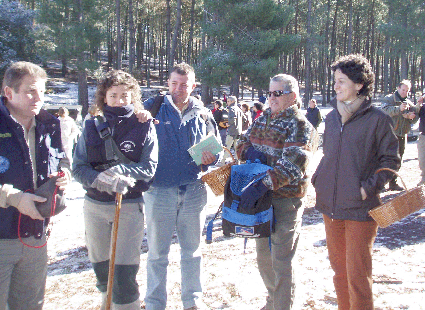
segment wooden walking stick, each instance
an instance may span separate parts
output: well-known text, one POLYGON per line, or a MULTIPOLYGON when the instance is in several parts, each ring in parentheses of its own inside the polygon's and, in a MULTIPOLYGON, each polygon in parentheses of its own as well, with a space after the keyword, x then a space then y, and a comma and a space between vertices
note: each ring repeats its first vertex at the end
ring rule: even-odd
POLYGON ((119 222, 120 208, 121 210, 122 194, 120 193, 116 193, 115 206, 116 206, 113 226, 112 243, 111 254, 109 266, 108 282, 107 289, 107 293, 106 310, 110 310, 112 301, 112 292, 114 275, 115 267, 115 261, 116 247, 118 231, 119 222))

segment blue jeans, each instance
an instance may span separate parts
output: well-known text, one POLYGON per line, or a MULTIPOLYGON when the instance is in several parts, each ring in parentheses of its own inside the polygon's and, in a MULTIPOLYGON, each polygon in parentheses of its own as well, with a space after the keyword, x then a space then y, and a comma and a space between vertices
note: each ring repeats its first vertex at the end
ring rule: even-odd
POLYGON ((147 264, 147 290, 145 301, 147 310, 162 310, 166 309, 167 295, 166 287, 167 277, 168 256, 174 230, 176 230, 181 250, 181 298, 185 309, 195 306, 201 299, 202 295, 201 277, 201 256, 200 243, 202 231, 205 223, 205 215, 203 211, 207 201, 207 193, 205 185, 200 181, 186 185, 167 188, 161 187, 153 187, 144 194, 146 211, 147 235, 149 250, 147 264))
POLYGON ((271 242, 266 238, 256 239, 257 262, 260 274, 268 291, 266 310, 286 310, 297 309, 294 305, 296 287, 294 267, 296 260, 295 256, 300 235, 303 210, 301 198, 274 198, 272 202, 274 207, 275 225, 275 230, 271 236, 271 242))

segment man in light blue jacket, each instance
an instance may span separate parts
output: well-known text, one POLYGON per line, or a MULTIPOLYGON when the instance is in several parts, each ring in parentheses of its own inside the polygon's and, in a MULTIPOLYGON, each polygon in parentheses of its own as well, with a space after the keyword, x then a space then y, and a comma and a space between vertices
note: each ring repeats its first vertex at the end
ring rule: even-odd
MULTIPOLYGON (((168 257, 173 234, 176 229, 181 251, 181 296, 184 309, 201 309, 202 289, 200 278, 201 268, 201 259, 200 242, 205 220, 204 208, 207 202, 207 191, 204 183, 200 180, 201 166, 197 166, 187 150, 211 133, 219 139, 217 126, 210 111, 203 106, 202 102, 190 96, 195 87, 195 74, 193 68, 183 62, 175 66, 172 70, 168 81, 169 95, 166 95, 155 118, 159 149, 158 165, 152 186, 145 194, 147 234, 149 248, 147 266, 147 290, 145 301, 147 310, 162 310, 166 309, 167 294, 166 290, 168 257)), ((202 163, 204 172, 212 164, 216 163, 218 156, 214 156, 211 152, 203 152, 202 163)), ((144 103, 145 109, 151 110, 155 100, 151 98, 144 103)))

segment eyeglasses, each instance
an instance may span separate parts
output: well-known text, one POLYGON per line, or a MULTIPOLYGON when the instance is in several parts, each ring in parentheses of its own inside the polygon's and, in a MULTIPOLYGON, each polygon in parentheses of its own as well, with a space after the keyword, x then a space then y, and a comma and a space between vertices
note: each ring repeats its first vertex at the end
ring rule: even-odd
POLYGON ((293 92, 291 91, 284 91, 278 90, 280 91, 271 91, 273 92, 269 91, 267 93, 269 98, 270 97, 273 95, 276 97, 279 97, 285 94, 289 94, 293 92))

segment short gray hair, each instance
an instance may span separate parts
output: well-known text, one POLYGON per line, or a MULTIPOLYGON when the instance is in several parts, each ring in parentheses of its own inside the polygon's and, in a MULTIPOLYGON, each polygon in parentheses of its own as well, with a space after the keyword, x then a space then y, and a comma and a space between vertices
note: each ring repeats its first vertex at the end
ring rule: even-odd
POLYGON ((295 99, 298 106, 299 107, 301 107, 301 103, 302 103, 300 96, 298 81, 292 76, 287 74, 278 74, 276 75, 270 79, 270 82, 275 82, 283 84, 284 89, 282 90, 285 91, 291 91, 296 94, 295 95, 295 99))
POLYGON ((237 103, 237 97, 235 96, 230 96, 226 99, 229 101, 229 99, 232 103, 233 102, 237 103))

